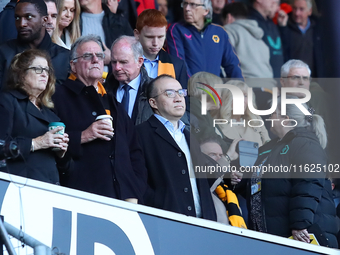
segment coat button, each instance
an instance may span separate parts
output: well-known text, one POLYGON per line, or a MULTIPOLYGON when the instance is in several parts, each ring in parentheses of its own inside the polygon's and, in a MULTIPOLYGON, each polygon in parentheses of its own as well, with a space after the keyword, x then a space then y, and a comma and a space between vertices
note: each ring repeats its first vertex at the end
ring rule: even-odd
POLYGON ((191 211, 192 209, 192 207, 190 206, 188 206, 188 210, 191 211))
POLYGON ((186 172, 186 170, 184 168, 182 171, 183 176, 186 172))
POLYGON ((180 152, 178 152, 178 157, 181 157, 182 155, 182 153, 180 152))
POLYGON ((109 158, 112 159, 113 159, 113 155, 110 155, 109 158))
POLYGON ((92 113, 93 116, 96 116, 97 114, 94 110, 92 113))
POLYGON ((188 188, 186 186, 184 189, 185 194, 186 193, 188 192, 188 188))

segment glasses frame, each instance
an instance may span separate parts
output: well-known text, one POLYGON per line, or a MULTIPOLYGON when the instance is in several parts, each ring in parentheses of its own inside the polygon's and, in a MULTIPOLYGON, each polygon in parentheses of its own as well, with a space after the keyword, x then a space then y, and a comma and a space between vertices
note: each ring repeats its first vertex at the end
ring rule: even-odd
POLYGON ((103 52, 98 52, 96 53, 84 53, 84 54, 73 59, 71 60, 73 61, 78 60, 76 59, 82 58, 86 61, 92 61, 95 55, 98 59, 99 60, 104 60, 105 58, 105 53, 103 52), (91 58, 89 59, 85 59, 88 57, 84 55, 91 55, 91 58), (98 56, 98 54, 102 54, 103 56, 102 58, 98 56))
POLYGON ((183 99, 186 95, 187 97, 187 89, 180 89, 176 91, 177 90, 169 89, 168 89, 164 91, 157 95, 151 98, 155 98, 163 94, 164 94, 169 98, 174 98, 176 97, 176 93, 179 97, 183 97, 183 99), (174 97, 170 97, 167 93, 169 91, 175 92, 175 96, 174 97), (184 93, 184 95, 183 96, 179 94, 179 91, 183 91, 184 93))
POLYGON ((184 7, 189 6, 191 9, 195 9, 200 6, 204 6, 206 5, 202 4, 191 3, 183 1, 182 3, 181 1, 181 8, 186 8, 184 7))
POLYGON ((30 66, 32 67, 29 67, 25 70, 31 70, 31 69, 35 71, 36 74, 42 74, 44 70, 46 74, 50 75, 51 71, 52 70, 48 67, 30 66), (41 71, 38 71, 39 70, 41 71))
POLYGON ((291 76, 287 76, 283 78, 287 78, 293 80, 291 81, 295 81, 302 80, 303 82, 307 82, 307 81, 311 82, 312 78, 311 77, 303 76, 293 75, 291 76), (306 78, 308 79, 305 79, 306 78))

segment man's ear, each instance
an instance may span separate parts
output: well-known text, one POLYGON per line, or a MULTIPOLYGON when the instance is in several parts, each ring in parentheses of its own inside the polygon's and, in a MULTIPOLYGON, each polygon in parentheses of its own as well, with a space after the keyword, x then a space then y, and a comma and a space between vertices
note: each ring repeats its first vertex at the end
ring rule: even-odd
POLYGON ((312 14, 313 8, 310 8, 309 12, 308 10, 308 16, 311 16, 312 14))
POLYGON ((76 74, 75 63, 76 62, 71 61, 70 64, 71 69, 72 73, 76 74))
POLYGON ((158 109, 156 101, 154 98, 150 98, 149 101, 149 103, 152 109, 158 109))
POLYGON ((143 65, 144 61, 144 58, 143 57, 139 57, 138 60, 137 65, 138 63, 138 68, 139 68, 143 65))
POLYGON ((207 9, 205 9, 204 17, 205 15, 206 17, 209 13, 209 10, 207 9))
POLYGON ((137 40, 139 40, 140 32, 136 29, 134 29, 134 35, 137 40))
POLYGON ((284 78, 281 77, 280 79, 280 83, 282 87, 286 87, 285 84, 284 78))
POLYGON ((48 16, 43 16, 42 19, 42 26, 45 27, 48 20, 48 16))

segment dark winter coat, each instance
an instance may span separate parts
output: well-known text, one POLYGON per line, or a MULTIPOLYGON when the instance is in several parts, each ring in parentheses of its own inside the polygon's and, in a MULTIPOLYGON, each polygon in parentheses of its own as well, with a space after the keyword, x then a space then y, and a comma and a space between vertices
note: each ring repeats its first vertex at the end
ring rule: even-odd
POLYGON ((298 59, 303 61, 308 64, 312 72, 312 77, 325 77, 324 68, 324 61, 322 50, 322 39, 320 29, 320 25, 317 23, 318 21, 312 18, 310 19, 311 25, 304 35, 300 30, 297 24, 290 18, 290 19, 286 27, 280 27, 282 42, 284 51, 285 61, 292 59, 298 59))
MULTIPOLYGON (((187 215, 196 217, 194 202, 193 197, 185 154, 179 147, 166 128, 155 116, 151 116, 147 121, 136 127, 141 142, 148 171, 148 188, 145 197, 145 201, 146 205, 187 215)), ((209 185, 206 178, 196 178, 197 186, 199 192, 203 218, 216 221, 216 214, 213 203, 209 185)), ((204 165, 205 159, 200 152, 199 145, 194 139, 190 140, 190 133, 184 129, 184 134, 191 151, 192 160, 194 165, 204 165)))
MULTIPOLYGON (((319 142, 315 134, 305 128, 295 128, 286 134, 281 141, 275 139, 260 148, 259 155, 255 165, 260 165, 267 156, 264 166, 285 166, 290 167, 291 171, 280 175, 278 172, 271 175, 267 173, 263 173, 261 187, 262 207, 263 215, 265 220, 264 225, 268 233, 285 237, 292 236, 292 230, 297 230, 308 229, 313 224, 318 224, 328 240, 330 247, 337 247, 337 243, 336 236, 337 230, 335 218, 335 208, 331 193, 331 188, 330 181, 325 178, 324 166, 327 166, 327 157, 319 142), (310 172, 303 172, 300 174, 300 166, 309 168, 310 172), (320 166, 322 171, 316 173, 316 166, 320 166), (314 172, 311 172, 314 163, 314 172), (296 168, 296 173, 294 173, 294 165, 296 168)), ((248 193, 250 196, 250 186, 248 182, 248 193)))
POLYGON ((17 90, 13 90, 8 92, 2 92, 0 95, 0 139, 8 141, 15 140, 18 144, 20 155, 18 158, 11 160, 7 160, 7 169, 2 170, 13 174, 37 180, 55 184, 59 184, 59 175, 56 164, 56 155, 50 148, 35 151, 31 151, 32 139, 45 134, 48 130, 48 124, 51 122, 56 122, 60 120, 59 117, 54 114, 51 109, 42 106, 40 112, 30 101, 27 95, 17 90))
POLYGON ((73 188, 97 194, 120 199, 132 198, 136 198, 141 201, 146 188, 146 181, 147 175, 142 151, 138 142, 134 126, 122 106, 115 99, 111 94, 106 94, 110 113, 113 118, 114 135, 111 141, 105 141, 100 139, 96 139, 88 143, 81 144, 81 133, 91 125, 99 115, 107 114, 106 109, 96 90, 93 86, 85 86, 81 81, 68 79, 65 83, 58 87, 53 98, 55 105, 55 110, 61 120, 66 126, 66 131, 69 135, 70 140, 67 156, 73 157, 74 163, 74 171, 70 175, 65 177, 64 185, 73 188))

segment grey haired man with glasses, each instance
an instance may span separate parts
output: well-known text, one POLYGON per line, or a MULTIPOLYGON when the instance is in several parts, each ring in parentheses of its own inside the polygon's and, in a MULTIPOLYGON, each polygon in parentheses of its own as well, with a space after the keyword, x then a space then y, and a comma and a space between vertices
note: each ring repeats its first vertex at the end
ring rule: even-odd
MULTIPOLYGON (((316 82, 312 80, 311 75, 312 75, 310 67, 304 62, 300 60, 296 59, 291 59, 284 64, 281 68, 281 75, 280 82, 282 87, 287 87, 302 88, 310 91, 311 95, 311 99, 307 103, 309 107, 313 107, 316 113, 322 116, 326 124, 326 128, 330 126, 333 120, 331 114, 332 111, 330 105, 333 101, 331 96, 316 82)), ((296 96, 303 99, 306 95, 303 93, 297 93, 290 93, 290 95, 296 96)))
POLYGON ((212 17, 212 6, 210 0, 184 0, 181 4, 183 10, 184 22, 180 22, 172 24, 167 31, 167 37, 168 53, 181 59, 186 63, 188 75, 189 77, 198 72, 205 71, 220 76, 223 72, 229 78, 243 78, 238 57, 230 44, 227 32, 221 27, 211 23, 212 17))
POLYGON ((148 101, 154 113, 146 122, 136 126, 145 159, 146 167, 148 171, 148 187, 144 199, 146 205, 195 217, 216 220, 216 215, 208 183, 206 178, 199 178, 195 175, 193 166, 203 163, 198 163, 202 158, 202 154, 200 150, 198 142, 190 139, 190 132, 185 129, 185 125, 180 119, 184 115, 186 107, 185 103, 186 89, 182 89, 181 84, 171 76, 164 74, 154 79, 149 85, 147 91, 147 95, 148 101))
POLYGON ((72 158, 74 162, 74 170, 67 176, 62 177, 61 183, 68 187, 101 195, 141 204, 146 186, 146 170, 144 166, 144 160, 141 149, 137 140, 134 126, 121 104, 117 102, 113 94, 107 92, 101 83, 105 57, 100 37, 95 35, 88 35, 79 38, 71 47, 71 58, 70 63, 72 72, 67 81, 57 88, 53 100, 55 104, 55 111, 65 125, 71 141, 67 156, 72 158))

